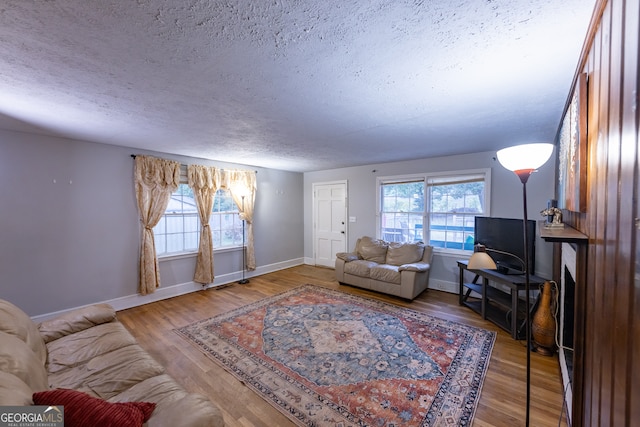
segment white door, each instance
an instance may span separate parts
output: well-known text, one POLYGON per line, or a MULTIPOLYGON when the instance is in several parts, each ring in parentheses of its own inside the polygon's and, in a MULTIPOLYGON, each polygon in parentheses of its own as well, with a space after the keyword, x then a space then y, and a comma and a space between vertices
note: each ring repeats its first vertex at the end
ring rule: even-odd
POLYGON ((333 182, 331 183, 323 183, 313 184, 313 191, 314 199, 313 203, 314 215, 314 248, 315 264, 320 266, 335 267, 335 254, 339 252, 347 252, 347 242, 346 235, 347 231, 346 214, 346 196, 347 182, 333 182))

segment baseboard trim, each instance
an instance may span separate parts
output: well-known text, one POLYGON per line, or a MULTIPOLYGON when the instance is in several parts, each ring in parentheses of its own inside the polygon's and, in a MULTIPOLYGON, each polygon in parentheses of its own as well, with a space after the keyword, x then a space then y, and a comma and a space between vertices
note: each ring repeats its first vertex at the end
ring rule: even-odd
MULTIPOLYGON (((216 276, 212 284, 204 285, 191 281, 157 289, 154 293, 146 295, 135 294, 108 300, 99 301, 95 303, 106 303, 111 305, 117 311, 139 306, 150 303, 198 291, 208 289, 226 286, 242 279, 242 271, 216 276)), ((300 265, 304 263, 304 258, 298 258, 290 260, 257 267, 256 270, 246 272, 244 277, 248 279, 265 274, 300 265)), ((32 320, 37 323, 58 316, 76 309, 89 306, 94 304, 87 304, 87 305, 75 307, 68 309, 44 314, 32 317, 32 320)))
POLYGON ((429 286, 427 288, 446 292, 457 294, 459 293, 459 282, 454 282, 431 278, 429 281, 429 286))

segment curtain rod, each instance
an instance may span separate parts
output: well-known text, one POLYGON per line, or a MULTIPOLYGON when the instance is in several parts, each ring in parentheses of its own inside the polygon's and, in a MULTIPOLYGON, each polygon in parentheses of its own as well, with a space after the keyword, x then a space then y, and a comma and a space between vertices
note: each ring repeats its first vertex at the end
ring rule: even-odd
MULTIPOLYGON (((136 155, 135 154, 131 154, 131 157, 135 159, 136 157, 136 155)), ((256 170, 253 171, 257 174, 259 172, 256 170)), ((224 171, 224 168, 219 168, 223 171, 224 171)))

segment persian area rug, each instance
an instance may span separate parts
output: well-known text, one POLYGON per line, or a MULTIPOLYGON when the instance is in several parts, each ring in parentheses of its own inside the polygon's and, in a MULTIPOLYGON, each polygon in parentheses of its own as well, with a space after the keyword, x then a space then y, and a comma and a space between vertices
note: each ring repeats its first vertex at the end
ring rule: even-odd
POLYGON ((440 319, 401 307, 312 285, 305 285, 286 292, 176 330, 184 338, 192 343, 300 426, 338 427, 361 426, 457 426, 470 425, 476 408, 495 339, 493 332, 440 319))

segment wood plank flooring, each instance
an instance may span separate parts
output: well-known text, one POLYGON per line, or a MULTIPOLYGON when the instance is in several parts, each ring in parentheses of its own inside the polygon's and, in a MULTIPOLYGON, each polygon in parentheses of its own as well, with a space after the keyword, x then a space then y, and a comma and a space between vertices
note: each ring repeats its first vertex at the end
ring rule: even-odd
MULTIPOLYGON (((148 352, 179 382, 190 391, 202 393, 218 404, 223 410, 225 421, 230 427, 289 427, 295 425, 277 410, 209 359, 199 350, 179 337, 173 329, 210 317, 307 283, 322 286, 403 306, 442 318, 495 331, 497 337, 474 420, 474 426, 510 427, 524 425, 526 388, 526 347, 523 341, 514 341, 508 334, 469 309, 458 305, 458 295, 429 289, 411 302, 397 298, 348 286, 342 286, 337 283, 332 269, 303 265, 252 278, 246 285, 232 284, 225 287, 197 292, 117 312, 118 317, 148 352)), ((567 426, 563 405, 561 381, 557 356, 548 357, 532 353, 531 390, 531 426, 567 426)))

